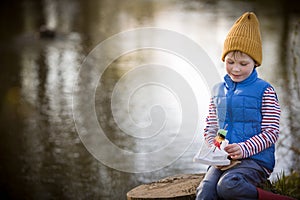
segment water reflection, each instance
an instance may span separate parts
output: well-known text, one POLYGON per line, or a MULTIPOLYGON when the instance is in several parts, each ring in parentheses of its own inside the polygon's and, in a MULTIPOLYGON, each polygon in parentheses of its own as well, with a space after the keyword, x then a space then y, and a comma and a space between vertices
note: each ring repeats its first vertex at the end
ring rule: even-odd
MULTIPOLYGON (((1 161, 0 171, 1 197, 9 199, 57 199, 125 199, 126 192, 136 185, 179 173, 193 173, 206 170, 204 166, 192 163, 192 159, 202 139, 200 133, 195 142, 181 158, 166 168, 150 173, 133 174, 116 171, 98 162, 84 147, 78 136, 72 116, 72 99, 73 85, 79 69, 85 57, 93 47, 106 38, 118 32, 138 27, 153 26, 174 30, 191 38, 203 47, 215 63, 221 75, 225 73, 220 58, 222 43, 229 27, 232 23, 243 11, 250 10, 256 11, 261 20, 264 45, 264 58, 263 65, 259 70, 260 75, 275 86, 282 106, 281 137, 277 150, 277 163, 275 172, 279 172, 283 169, 295 169, 299 171, 299 144, 299 101, 300 95, 299 74, 300 64, 299 14, 286 5, 283 10, 279 1, 261 1, 256 3, 245 1, 153 1, 97 1, 87 0, 39 1, 26 0, 3 2, 1 23, 6 25, 8 31, 1 31, 1 66, 4 66, 1 78, 1 130, 0 143, 1 161), (57 30, 57 37, 52 40, 41 40, 37 38, 37 31, 42 24, 57 30), (7 27, 7 17, 13 22, 7 27)), ((147 50, 120 57, 106 72, 101 87, 97 88, 95 100, 98 117, 111 133, 108 137, 120 147, 138 151, 143 148, 150 150, 159 147, 158 143, 146 146, 141 143, 134 142, 120 133, 120 127, 116 127, 111 111, 109 98, 118 80, 133 67, 144 62, 167 60, 169 66, 184 65, 174 58, 162 54, 156 55, 147 50)), ((143 103, 154 104, 163 95, 162 102, 168 110, 173 111, 167 116, 173 116, 170 126, 170 132, 176 132, 181 111, 176 106, 176 99, 164 92, 151 94, 151 86, 149 91, 140 91, 140 95, 147 97, 149 102, 132 102, 133 121, 142 126, 147 125, 149 119, 143 103)), ((121 117, 123 105, 120 98, 120 104, 114 108, 121 117)), ((202 114, 199 119, 203 120, 206 112, 206 100, 204 100, 202 114)), ((121 123, 125 128, 131 124, 125 117, 121 123)), ((155 78, 156 74, 148 74, 155 78)), ((206 93, 204 99, 209 98, 206 93)))

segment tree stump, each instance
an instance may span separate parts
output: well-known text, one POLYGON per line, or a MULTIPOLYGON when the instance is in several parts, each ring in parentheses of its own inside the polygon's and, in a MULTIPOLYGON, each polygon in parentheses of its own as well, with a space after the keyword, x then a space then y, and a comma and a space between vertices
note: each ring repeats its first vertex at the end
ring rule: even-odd
POLYGON ((203 178, 205 174, 180 174, 182 175, 177 175, 165 178, 155 182, 141 185, 133 189, 127 193, 127 200, 194 200, 196 196, 196 189, 203 178))

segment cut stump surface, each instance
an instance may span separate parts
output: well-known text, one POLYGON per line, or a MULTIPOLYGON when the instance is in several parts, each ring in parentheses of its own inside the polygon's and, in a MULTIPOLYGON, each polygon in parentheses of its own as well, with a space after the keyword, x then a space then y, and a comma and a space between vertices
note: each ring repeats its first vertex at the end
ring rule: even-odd
POLYGON ((195 199, 196 188, 197 188, 200 182, 203 178, 205 174, 180 174, 182 175, 177 175, 165 178, 158 181, 147 184, 141 185, 133 189, 127 193, 127 200, 180 200, 184 200, 195 199))

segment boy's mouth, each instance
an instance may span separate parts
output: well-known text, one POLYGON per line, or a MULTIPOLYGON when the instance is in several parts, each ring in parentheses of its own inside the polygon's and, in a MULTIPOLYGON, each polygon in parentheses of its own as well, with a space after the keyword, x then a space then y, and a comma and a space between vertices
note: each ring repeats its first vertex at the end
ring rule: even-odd
POLYGON ((232 77, 235 78, 240 78, 242 76, 240 75, 231 74, 232 77))

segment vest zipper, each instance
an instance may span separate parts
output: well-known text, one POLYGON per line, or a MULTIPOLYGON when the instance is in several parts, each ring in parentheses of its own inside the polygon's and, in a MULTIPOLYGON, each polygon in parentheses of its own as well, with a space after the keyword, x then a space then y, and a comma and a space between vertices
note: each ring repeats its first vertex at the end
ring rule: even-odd
MULTIPOLYGON (((233 85, 233 87, 229 88, 228 94, 227 99, 228 97, 227 106, 227 112, 228 118, 226 118, 230 121, 227 122, 228 126, 228 133, 231 133, 232 127, 233 126, 232 123, 233 119, 232 121, 232 97, 236 88, 237 84, 237 83, 234 82, 233 85)), ((231 134, 229 134, 228 140, 231 141, 231 134)))

